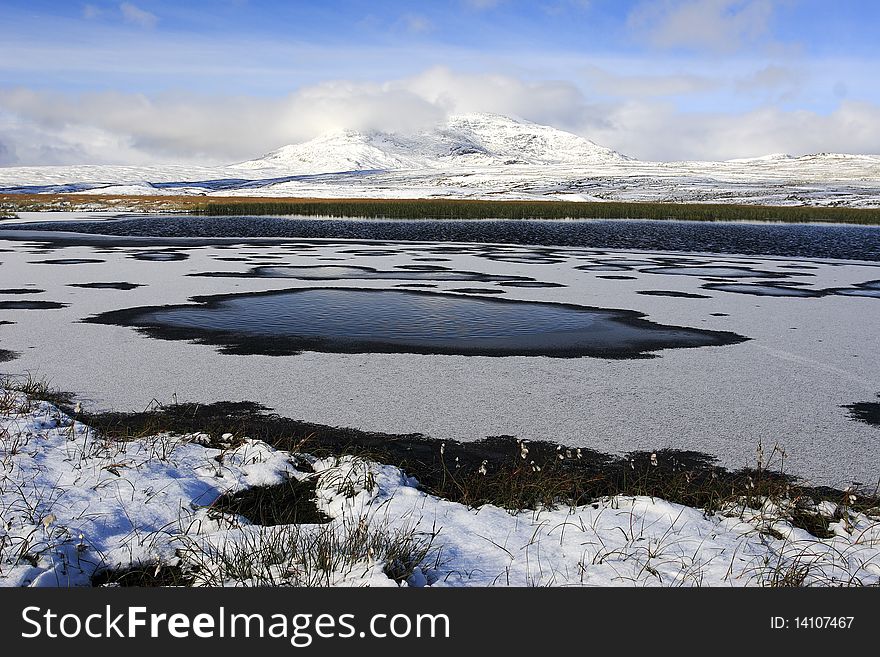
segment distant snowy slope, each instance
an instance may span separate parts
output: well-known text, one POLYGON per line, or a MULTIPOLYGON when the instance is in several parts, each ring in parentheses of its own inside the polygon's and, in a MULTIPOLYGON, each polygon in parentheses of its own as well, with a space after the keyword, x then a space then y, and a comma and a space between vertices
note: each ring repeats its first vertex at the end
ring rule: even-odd
POLYGON ((407 133, 337 130, 303 143, 284 146, 257 159, 223 167, 171 166, 110 166, 0 167, 0 193, 84 193, 98 195, 183 195, 295 197, 551 199, 609 201, 711 202, 781 205, 842 205, 854 207, 880 207, 880 156, 821 153, 799 156, 778 154, 724 161, 650 162, 635 160, 570 132, 494 114, 468 114, 451 117, 430 129, 407 133))
POLYGON ((627 161, 629 158, 577 135, 551 127, 517 120, 494 114, 468 114, 450 117, 444 124, 415 134, 342 130, 330 132, 304 143, 284 146, 260 158, 234 166, 246 169, 283 169, 292 174, 307 174, 365 170, 434 169, 521 164, 594 164, 627 161))
POLYGON ((804 155, 796 157, 783 153, 774 153, 758 157, 731 159, 719 164, 745 164, 770 166, 786 170, 795 170, 799 168, 806 172, 821 171, 823 166, 828 173, 845 171, 850 169, 862 171, 871 175, 880 175, 880 156, 822 152, 804 155))
POLYGON ((353 130, 338 130, 320 136, 307 142, 284 146, 259 158, 233 166, 245 169, 261 169, 270 168, 287 170, 291 173, 304 174, 375 170, 419 168, 424 165, 417 153, 408 152, 405 146, 384 133, 365 133, 353 130))
POLYGON ((760 163, 787 162, 794 159, 792 156, 786 153, 773 153, 765 155, 754 157, 729 159, 725 162, 737 164, 760 163))
POLYGON ((621 162, 631 159, 611 149, 598 145, 583 137, 551 127, 491 114, 469 114, 451 117, 444 128, 437 132, 452 142, 471 143, 505 163, 534 164, 592 164, 621 162))

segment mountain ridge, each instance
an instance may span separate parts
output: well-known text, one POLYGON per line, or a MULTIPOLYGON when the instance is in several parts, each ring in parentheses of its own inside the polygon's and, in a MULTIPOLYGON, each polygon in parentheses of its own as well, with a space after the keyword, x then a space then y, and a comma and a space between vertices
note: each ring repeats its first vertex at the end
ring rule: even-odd
POLYGON ((768 205, 839 205, 853 207, 880 207, 880 156, 819 153, 797 156, 782 153, 723 161, 650 162, 631 158, 570 132, 494 114, 467 114, 450 117, 437 126, 409 133, 347 130, 336 130, 304 143, 284 146, 257 159, 232 165, 211 167, 172 165, 131 166, 89 165, 50 167, 0 167, 0 193, 159 195, 250 196, 317 198, 428 198, 557 199, 579 201, 717 202, 768 205))
POLYGON ((299 173, 327 173, 364 170, 426 169, 549 164, 609 164, 629 161, 633 159, 578 135, 555 128, 497 114, 473 113, 452 116, 437 126, 411 134, 381 131, 334 130, 302 143, 283 146, 258 158, 236 164, 237 168, 251 169, 280 168, 299 173))

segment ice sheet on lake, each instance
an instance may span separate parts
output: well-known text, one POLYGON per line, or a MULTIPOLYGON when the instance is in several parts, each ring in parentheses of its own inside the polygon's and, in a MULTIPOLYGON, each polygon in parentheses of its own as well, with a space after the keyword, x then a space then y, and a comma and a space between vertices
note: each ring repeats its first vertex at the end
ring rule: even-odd
MULTIPOLYGON (((54 310, 0 310, 0 341, 0 348, 18 355, 1 369, 47 376, 55 386, 80 393, 100 406, 141 410, 153 400, 255 400, 289 416, 323 424, 397 433, 421 432, 432 436, 471 440, 495 434, 547 439, 612 452, 669 447, 714 453, 727 466, 753 465, 759 440, 768 453, 775 443, 786 448, 785 468, 817 482, 841 484, 875 479, 880 440, 877 428, 853 420, 842 406, 874 397, 880 389, 876 356, 880 351, 880 300, 869 296, 764 297, 713 290, 699 277, 629 271, 635 280, 610 280, 576 267, 613 260, 656 261, 659 254, 642 252, 593 253, 588 249, 550 248, 557 265, 486 259, 486 249, 528 256, 533 250, 515 245, 388 243, 314 241, 310 250, 286 246, 285 241, 188 246, 186 260, 156 261, 129 257, 158 248, 131 240, 100 256, 104 261, 57 266, 35 263, 34 248, 46 251, 40 259, 93 260, 95 246, 26 241, 3 240, 0 256, 4 287, 46 290, 27 297, 69 305, 54 310), (504 298, 635 310, 657 323, 739 333, 752 339, 744 344, 660 351, 660 358, 638 361, 384 354, 341 354, 310 352, 288 357, 228 355, 213 346, 148 339, 129 328, 80 323, 84 317, 128 307, 186 303, 193 296, 315 287, 394 288, 401 281, 360 279, 322 281, 286 279, 192 277, 186 274, 208 271, 247 272, 251 263, 217 259, 234 255, 271 257, 281 266, 321 266, 323 258, 344 258, 346 264, 386 271, 443 253, 451 270, 487 273, 505 278, 526 277, 561 285, 536 288, 480 284, 505 290, 504 298), (127 290, 69 287, 70 285, 120 280, 144 286, 127 290), (665 296, 669 292, 711 297, 665 296)), ((739 267, 780 274, 774 281, 800 281, 804 290, 873 290, 863 284, 879 279, 876 263, 673 255, 678 265, 739 267), (791 265, 812 267, 804 278, 791 265)), ((440 294, 462 286, 460 281, 432 281, 440 294)))

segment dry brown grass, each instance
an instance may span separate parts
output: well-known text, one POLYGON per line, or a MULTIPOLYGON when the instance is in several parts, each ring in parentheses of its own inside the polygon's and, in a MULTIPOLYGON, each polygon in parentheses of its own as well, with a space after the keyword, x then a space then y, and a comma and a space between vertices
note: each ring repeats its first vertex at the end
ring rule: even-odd
POLYGON ((435 198, 427 199, 405 199, 193 196, 179 195, 128 196, 77 194, 0 194, 0 212, 102 210, 117 210, 151 212, 187 212, 212 215, 291 215, 382 218, 472 219, 476 218, 525 219, 583 218, 712 221, 776 221, 798 223, 820 222, 880 225, 880 209, 868 208, 794 206, 769 206, 707 203, 601 202, 578 202, 547 200, 491 200, 435 198))

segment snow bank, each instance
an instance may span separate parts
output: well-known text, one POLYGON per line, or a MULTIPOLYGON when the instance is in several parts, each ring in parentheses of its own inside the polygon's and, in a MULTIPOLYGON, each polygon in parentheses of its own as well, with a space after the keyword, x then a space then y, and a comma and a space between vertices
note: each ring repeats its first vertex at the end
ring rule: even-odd
POLYGON ((398 469, 350 457, 316 459, 303 455, 311 467, 295 469, 291 455, 249 438, 224 450, 205 447, 206 435, 157 435, 127 442, 106 440, 46 402, 29 402, 21 394, 0 391, 0 584, 8 586, 87 586, 96 570, 140 565, 200 567, 194 583, 234 585, 262 584, 395 585, 470 586, 516 585, 735 586, 778 584, 877 584, 880 580, 880 523, 862 514, 844 513, 832 527, 835 537, 821 540, 774 517, 773 507, 709 516, 697 509, 643 497, 612 497, 581 507, 514 513, 489 505, 474 509, 428 495, 398 469), (279 483, 286 477, 315 479, 318 507, 333 519, 329 524, 261 527, 211 509, 211 503, 223 493, 279 483), (328 566, 317 552, 332 546, 333 562, 328 566))

